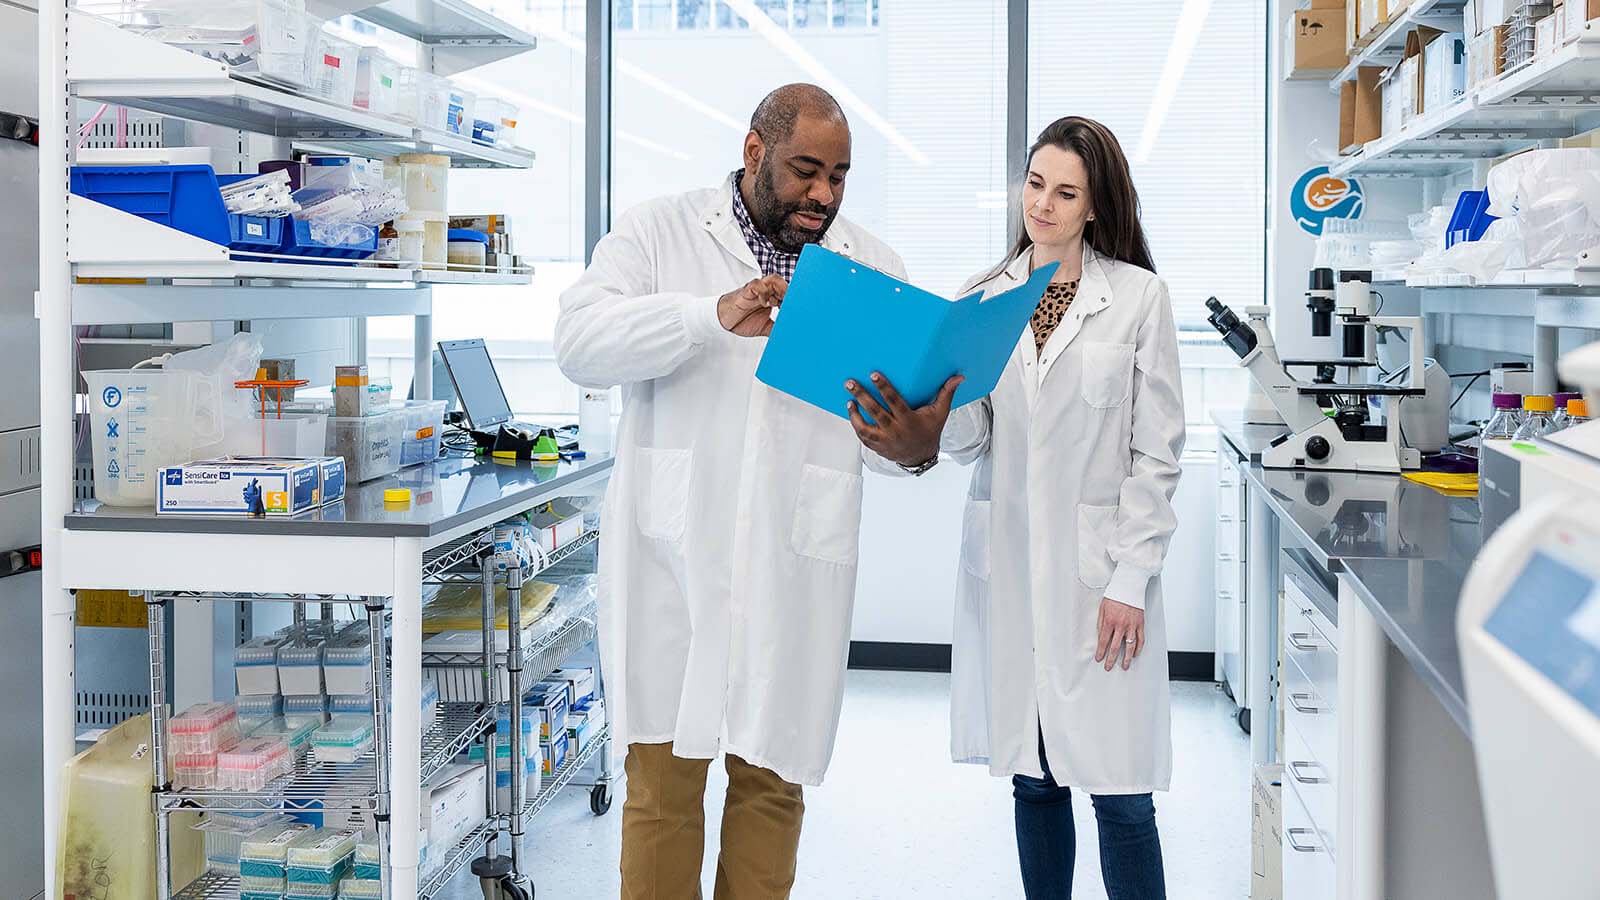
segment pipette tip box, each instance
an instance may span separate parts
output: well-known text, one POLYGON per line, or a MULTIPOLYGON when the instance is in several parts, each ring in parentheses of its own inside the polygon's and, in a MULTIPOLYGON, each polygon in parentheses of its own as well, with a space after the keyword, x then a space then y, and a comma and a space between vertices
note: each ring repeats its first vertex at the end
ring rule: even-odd
POLYGON ((343 715, 334 717, 312 736, 313 752, 318 762, 353 763, 373 747, 374 741, 373 721, 369 717, 343 715))
POLYGON ((219 790, 236 791, 261 791, 274 780, 292 771, 292 757, 287 741, 280 737, 252 736, 217 754, 217 785, 219 790))
POLYGON ((287 878, 289 890, 293 894, 301 885, 324 886, 332 890, 350 870, 361 833, 353 830, 320 832, 315 841, 294 844, 287 852, 287 878))
POLYGON ((287 851, 298 842, 312 840, 316 832, 314 826, 302 822, 284 825, 273 825, 253 833, 245 838, 240 847, 240 869, 242 877, 275 878, 278 882, 278 891, 282 891, 287 871, 287 851))
POLYGON ((168 730, 171 737, 172 750, 176 754, 190 754, 215 753, 238 740, 239 736, 237 714, 233 704, 214 702, 191 706, 170 720, 168 730))

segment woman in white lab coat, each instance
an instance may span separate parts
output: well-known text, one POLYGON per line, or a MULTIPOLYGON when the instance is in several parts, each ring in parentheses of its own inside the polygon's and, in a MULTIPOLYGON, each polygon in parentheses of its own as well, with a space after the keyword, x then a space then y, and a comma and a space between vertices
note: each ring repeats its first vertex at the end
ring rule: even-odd
POLYGON ((1070 116, 1047 126, 1032 149, 1021 202, 1022 236, 1004 264, 971 284, 992 293, 1009 289, 1049 262, 1061 264, 992 396, 952 413, 941 447, 975 468, 965 526, 953 665, 953 752, 958 761, 987 762, 995 776, 1012 776, 1021 870, 1028 899, 1070 897, 1075 838, 1069 788, 1077 787, 1093 795, 1106 891, 1111 900, 1144 900, 1166 896, 1152 791, 1169 789, 1171 767, 1169 692, 1161 571, 1176 520, 1172 504, 1185 432, 1176 332, 1166 286, 1153 270, 1127 161, 1115 136, 1098 122, 1070 116))

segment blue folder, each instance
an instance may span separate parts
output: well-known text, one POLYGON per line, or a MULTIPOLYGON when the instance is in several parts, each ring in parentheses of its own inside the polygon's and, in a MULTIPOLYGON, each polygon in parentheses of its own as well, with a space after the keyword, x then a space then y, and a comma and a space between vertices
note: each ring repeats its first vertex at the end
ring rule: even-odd
POLYGON ((805 246, 756 373, 762 383, 846 419, 851 396, 843 384, 855 378, 881 399, 868 380, 872 372, 882 372, 914 409, 930 403, 952 374, 966 376, 954 397, 953 409, 984 397, 993 391, 1058 264, 1051 263, 1034 272, 1026 283, 985 300, 980 291, 954 302, 924 290, 814 244, 805 246))

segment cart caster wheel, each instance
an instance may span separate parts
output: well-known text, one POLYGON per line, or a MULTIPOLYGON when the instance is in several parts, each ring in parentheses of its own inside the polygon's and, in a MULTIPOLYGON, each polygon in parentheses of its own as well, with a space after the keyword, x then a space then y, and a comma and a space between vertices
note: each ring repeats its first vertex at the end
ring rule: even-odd
POLYGON ((591 789, 590 799, 591 811, 597 817, 605 815, 610 809, 612 805, 612 797, 608 785, 598 784, 591 789))
POLYGON ((500 881, 501 897, 505 900, 533 900, 535 891, 531 881, 519 881, 516 876, 508 876, 500 881))
POLYGON ((1251 733, 1251 717, 1249 708, 1239 709, 1236 719, 1238 725, 1241 729, 1247 735, 1251 733))
POLYGON ((1236 701, 1236 698, 1232 689, 1228 682, 1224 679, 1220 684, 1222 690, 1230 701, 1236 701))

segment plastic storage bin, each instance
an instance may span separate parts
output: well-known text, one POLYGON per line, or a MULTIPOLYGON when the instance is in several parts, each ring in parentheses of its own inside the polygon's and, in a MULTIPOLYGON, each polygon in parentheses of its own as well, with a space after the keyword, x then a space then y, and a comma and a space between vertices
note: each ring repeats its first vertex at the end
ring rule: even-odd
POLYGON ((239 900, 284 900, 285 878, 241 877, 239 895, 239 900))
POLYGON ((213 751, 189 753, 173 753, 173 780, 172 785, 175 790, 212 790, 216 788, 217 768, 217 753, 213 751))
POLYGON ((373 721, 363 716, 335 716, 312 736, 313 753, 319 763, 353 763, 372 748, 374 741, 373 721))
POLYGON ((317 21, 306 15, 304 0, 216 0, 204 3, 193 2, 121 4, 107 10, 110 4, 94 4, 91 8, 95 13, 106 14, 149 37, 228 64, 238 74, 262 77, 300 87, 307 85, 308 44, 313 43, 317 21))
POLYGON ((450 161, 448 156, 436 154, 404 154, 395 158, 395 166, 409 207, 408 218, 445 221, 448 217, 448 184, 450 161))
MULTIPOLYGON (((332 716, 352 715, 371 716, 373 711, 373 699, 370 693, 356 694, 330 695, 328 699, 328 709, 332 716)), ((425 733, 437 723, 439 697, 439 687, 434 681, 424 681, 422 695, 421 726, 425 733)), ((388 708, 392 710, 392 688, 390 689, 388 708)))
POLYGON ((217 778, 219 790, 259 792, 275 779, 292 772, 292 759, 287 743, 283 738, 252 736, 217 754, 217 778))
POLYGON ((348 876, 340 882, 339 891, 340 900, 383 900, 382 887, 381 881, 375 877, 371 878, 348 876))
POLYGON ((298 884, 323 885, 333 888, 350 870, 361 833, 353 830, 321 831, 315 840, 296 844, 289 848, 287 856, 287 878, 291 889, 298 884))
POLYGON ((88 387, 95 498, 111 506, 154 506, 160 469, 190 461, 194 446, 202 446, 221 437, 222 425, 215 401, 207 405, 212 412, 202 415, 202 399, 218 392, 217 382, 188 371, 147 368, 126 370, 96 370, 81 373, 88 387))
POLYGON ((402 68, 401 73, 400 108, 402 115, 413 118, 418 128, 440 132, 446 132, 449 120, 450 82, 446 78, 416 68, 402 68))
POLYGON ((281 693, 277 673, 277 648, 287 641, 287 636, 280 634, 255 637, 234 649, 234 663, 237 692, 242 695, 275 695, 281 693))
POLYGON ((305 696, 324 693, 322 670, 324 647, 322 639, 312 637, 298 637, 279 646, 277 662, 279 683, 285 695, 305 696))
POLYGON ((310 61, 309 71, 311 93, 337 106, 348 108, 353 107, 357 78, 359 46, 336 36, 324 28, 320 28, 316 37, 316 45, 310 61))
POLYGON ((436 461, 440 453, 444 418, 448 401, 406 401, 400 411, 404 418, 400 446, 400 463, 402 467, 436 461))
POLYGON ((313 825, 297 822, 285 825, 276 824, 252 833, 242 841, 240 851, 240 871, 242 877, 278 878, 280 892, 287 873, 287 855, 290 848, 300 842, 311 840, 316 831, 313 825))
POLYGON ((378 115, 395 117, 400 109, 401 65, 379 49, 370 47, 363 47, 358 50, 353 106, 378 115))
POLYGON ((344 457, 348 482, 364 482, 390 475, 400 469, 400 440, 405 417, 392 411, 377 415, 355 418, 334 417, 329 419, 327 454, 344 457))
POLYGON ((452 267, 462 267, 471 270, 480 270, 486 265, 489 237, 484 233, 467 229, 449 229, 447 233, 447 262, 452 267))
POLYGON ((316 240, 312 235, 310 223, 292 216, 287 219, 283 229, 283 238, 278 251, 282 255, 311 258, 277 261, 305 264, 341 264, 338 260, 356 260, 369 258, 377 252, 377 229, 370 229, 370 237, 361 241, 341 244, 327 243, 316 240))
POLYGON ((510 146, 515 143, 517 124, 520 110, 511 103, 497 98, 481 97, 478 101, 472 138, 477 142, 500 146, 510 146))
POLYGON ((242 842, 253 833, 272 826, 282 826, 293 822, 289 816, 273 812, 244 812, 234 813, 212 812, 193 827, 202 832, 208 868, 238 875, 242 842))
POLYGON ((476 114, 477 94, 451 83, 448 93, 446 130, 450 133, 471 139, 473 132, 476 114))
POLYGON ((241 694, 235 697, 235 708, 240 719, 266 720, 283 714, 283 697, 279 694, 241 694))
POLYGON ((350 878, 357 881, 376 881, 381 879, 381 860, 379 844, 376 835, 364 832, 357 844, 353 860, 353 866, 350 878))
POLYGON ((275 253, 281 244, 283 220, 228 213, 221 197, 220 185, 255 177, 251 175, 217 175, 210 165, 175 165, 167 166, 74 166, 68 182, 72 193, 174 229, 236 250, 275 253))
POLYGON ((193 754, 216 753, 239 740, 239 732, 236 711, 232 704, 215 702, 198 704, 190 707, 170 720, 168 729, 174 754, 193 754))
POLYGON ((326 645, 323 658, 324 682, 328 695, 355 694, 366 694, 372 691, 372 670, 373 652, 366 624, 360 624, 356 628, 347 630, 326 645))

